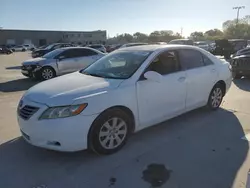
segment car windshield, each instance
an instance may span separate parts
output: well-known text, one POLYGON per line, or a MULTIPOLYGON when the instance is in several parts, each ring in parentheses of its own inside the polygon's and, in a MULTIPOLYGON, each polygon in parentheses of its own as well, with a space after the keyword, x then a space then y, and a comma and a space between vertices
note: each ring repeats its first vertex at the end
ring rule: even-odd
POLYGON ((64 49, 57 49, 52 51, 48 53, 46 53, 43 57, 43 58, 50 59, 51 59, 60 54, 63 50, 64 49))
POLYGON ((48 45, 45 49, 46 50, 50 50, 51 49, 56 45, 54 44, 50 44, 52 45, 48 45))
POLYGON ((121 79, 126 79, 132 76, 134 73, 151 53, 150 51, 117 51, 119 52, 112 53, 106 56, 105 56, 91 65, 87 68, 79 72, 85 74, 100 77, 106 78, 121 79))

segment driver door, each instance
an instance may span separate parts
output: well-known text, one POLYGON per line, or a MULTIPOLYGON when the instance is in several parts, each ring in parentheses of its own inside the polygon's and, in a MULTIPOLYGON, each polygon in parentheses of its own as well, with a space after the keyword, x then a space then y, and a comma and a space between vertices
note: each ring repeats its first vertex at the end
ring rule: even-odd
POLYGON ((78 71, 78 63, 79 65, 78 55, 75 50, 76 49, 70 49, 66 50, 59 55, 58 56, 58 61, 57 63, 60 74, 64 74, 76 71, 77 69, 78 71))
POLYGON ((141 129, 161 122, 178 115, 185 111, 185 101, 187 88, 186 79, 186 75, 185 71, 182 71, 175 51, 165 51, 155 58, 149 66, 144 72, 153 71, 161 74, 162 78, 160 82, 153 81, 145 79, 143 75, 136 85, 137 89, 137 96, 139 112, 139 118, 141 129))

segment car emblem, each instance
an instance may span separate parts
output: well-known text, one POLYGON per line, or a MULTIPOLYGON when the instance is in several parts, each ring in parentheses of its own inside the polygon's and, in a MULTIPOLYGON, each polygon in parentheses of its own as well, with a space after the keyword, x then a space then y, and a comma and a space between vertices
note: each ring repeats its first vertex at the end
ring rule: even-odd
POLYGON ((23 105, 23 101, 22 99, 19 103, 19 107, 18 105, 19 109, 21 109, 23 105))

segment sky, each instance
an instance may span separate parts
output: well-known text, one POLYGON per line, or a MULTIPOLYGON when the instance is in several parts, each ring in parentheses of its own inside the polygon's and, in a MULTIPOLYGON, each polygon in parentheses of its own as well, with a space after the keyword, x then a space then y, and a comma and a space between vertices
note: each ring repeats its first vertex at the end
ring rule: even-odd
POLYGON ((107 30, 108 38, 118 34, 127 33, 134 34, 136 31, 148 34, 156 30, 172 30, 180 33, 182 27, 183 36, 187 36, 194 31, 204 31, 215 28, 221 29, 224 21, 236 18, 236 11, 231 8, 235 6, 246 6, 240 12, 240 18, 250 14, 250 0, 0 0, 0 26, 4 29, 50 30, 82 31, 107 30))

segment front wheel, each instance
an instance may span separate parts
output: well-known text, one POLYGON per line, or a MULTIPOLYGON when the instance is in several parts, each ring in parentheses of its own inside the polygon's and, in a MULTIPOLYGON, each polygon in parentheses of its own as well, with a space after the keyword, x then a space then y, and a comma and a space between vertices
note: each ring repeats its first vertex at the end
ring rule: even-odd
POLYGON ((98 117, 94 122, 90 131, 89 136, 89 148, 96 153, 101 154, 111 154, 119 150, 124 146, 131 131, 130 127, 131 127, 132 124, 131 117, 128 115, 123 111, 119 109, 113 109, 105 112, 98 117))
POLYGON ((217 110, 222 102, 223 98, 223 92, 222 88, 220 84, 216 84, 212 90, 209 97, 207 105, 208 108, 212 110, 217 110))
POLYGON ((56 75, 55 70, 54 72, 53 68, 49 67, 45 67, 41 69, 40 74, 40 78, 43 80, 48 80, 54 78, 56 75))

